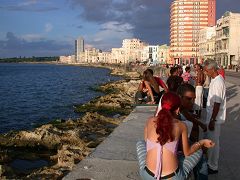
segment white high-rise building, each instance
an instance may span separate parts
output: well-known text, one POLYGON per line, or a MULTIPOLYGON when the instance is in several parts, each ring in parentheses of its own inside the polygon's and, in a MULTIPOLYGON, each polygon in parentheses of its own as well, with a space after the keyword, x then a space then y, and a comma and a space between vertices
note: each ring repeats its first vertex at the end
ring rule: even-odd
POLYGON ((75 41, 75 58, 76 62, 81 62, 80 56, 81 58, 80 53, 83 52, 84 52, 84 39, 81 37, 80 37, 76 40, 75 41))

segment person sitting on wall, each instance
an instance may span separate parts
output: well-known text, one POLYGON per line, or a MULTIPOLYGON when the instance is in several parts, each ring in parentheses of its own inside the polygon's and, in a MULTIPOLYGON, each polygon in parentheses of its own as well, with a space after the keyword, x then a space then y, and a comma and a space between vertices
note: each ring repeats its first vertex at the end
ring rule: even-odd
POLYGON ((137 94, 136 92, 135 100, 137 104, 141 104, 142 103, 144 98, 146 99, 146 103, 150 104, 154 104, 159 103, 159 101, 163 93, 168 91, 168 89, 164 82, 161 79, 161 78, 153 76, 153 71, 150 69, 148 69, 143 72, 143 79, 140 83, 138 90, 137 94), (159 86, 163 88, 165 90, 160 92, 159 86))

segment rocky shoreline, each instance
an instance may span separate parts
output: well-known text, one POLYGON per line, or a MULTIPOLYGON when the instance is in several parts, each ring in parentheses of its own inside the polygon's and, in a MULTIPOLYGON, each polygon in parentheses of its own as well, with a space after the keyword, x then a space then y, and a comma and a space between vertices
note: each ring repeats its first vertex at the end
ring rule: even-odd
POLYGON ((126 79, 100 86, 97 90, 104 92, 106 95, 97 98, 83 105, 79 105, 75 106, 75 111, 84 115, 80 119, 58 120, 54 121, 37 128, 32 131, 27 131, 11 132, 0 135, 0 179, 60 179, 64 176, 80 161, 90 153, 112 132, 133 109, 132 105, 134 104, 134 95, 137 89, 139 82, 139 73, 135 72, 126 72, 122 69, 118 68, 113 68, 111 74, 116 75, 125 75, 126 79), (24 163, 28 165, 30 164, 29 168, 23 169, 24 163))

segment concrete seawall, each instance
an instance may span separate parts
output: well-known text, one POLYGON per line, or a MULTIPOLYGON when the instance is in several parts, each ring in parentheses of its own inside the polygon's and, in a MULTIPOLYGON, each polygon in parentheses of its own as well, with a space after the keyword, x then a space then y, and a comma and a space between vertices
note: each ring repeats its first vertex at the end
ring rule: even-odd
MULTIPOLYGON (((156 106, 137 106, 129 116, 125 119, 123 123, 118 126, 111 135, 102 142, 94 151, 91 155, 82 161, 66 176, 62 179, 69 180, 81 179, 110 180, 140 179, 138 172, 138 164, 137 162, 135 145, 137 141, 143 139, 143 131, 144 125, 148 117, 152 116, 155 112, 156 106)), ((226 122, 222 127, 220 141, 220 152, 219 173, 215 175, 210 175, 209 180, 228 180, 226 179, 237 180, 240 176, 240 145, 239 141, 240 127, 240 87, 226 82, 227 88, 227 118, 226 122)))
POLYGON ((113 179, 117 180, 132 179, 140 179, 138 172, 138 165, 137 163, 135 146, 137 140, 143 139, 143 130, 146 119, 154 114, 156 106, 137 106, 129 116, 125 119, 123 123, 118 126, 111 135, 100 144, 91 155, 82 161, 75 167, 71 173, 64 177, 65 180, 72 179, 93 179, 102 180, 113 179))

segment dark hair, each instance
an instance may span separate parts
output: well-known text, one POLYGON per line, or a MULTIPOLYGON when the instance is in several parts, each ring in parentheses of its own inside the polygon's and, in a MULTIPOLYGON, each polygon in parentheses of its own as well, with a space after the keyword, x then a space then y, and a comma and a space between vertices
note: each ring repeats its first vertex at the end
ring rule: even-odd
POLYGON ((154 73, 152 69, 148 69, 145 71, 149 71, 153 76, 154 73))
POLYGON ((185 69, 185 71, 191 70, 190 69, 190 67, 188 65, 185 69))
POLYGON ((144 80, 149 81, 150 79, 153 75, 153 71, 150 69, 148 69, 144 71, 143 74, 143 78, 144 80))
POLYGON ((170 74, 172 75, 176 72, 178 71, 178 67, 172 67, 170 70, 170 74))
POLYGON ((168 79, 166 83, 167 83, 169 91, 176 92, 178 87, 183 83, 183 78, 179 76, 175 75, 176 76, 170 76, 168 79))
POLYGON ((185 93, 190 91, 191 92, 195 93, 195 88, 190 84, 188 84, 184 83, 186 84, 182 84, 178 87, 177 92, 177 94, 182 97, 182 95, 183 97, 185 93))
POLYGON ((157 118, 156 125, 157 125, 156 129, 156 133, 159 135, 158 140, 158 142, 162 145, 169 141, 173 141, 174 138, 172 133, 173 127, 173 117, 174 111, 178 109, 180 107, 181 103, 180 97, 176 94, 172 92, 168 92, 164 94, 161 101, 162 108, 159 112, 157 118))

